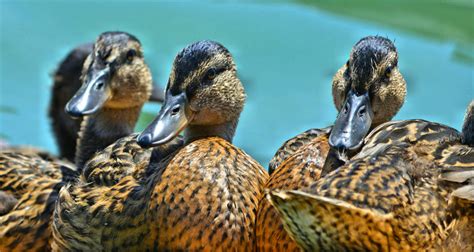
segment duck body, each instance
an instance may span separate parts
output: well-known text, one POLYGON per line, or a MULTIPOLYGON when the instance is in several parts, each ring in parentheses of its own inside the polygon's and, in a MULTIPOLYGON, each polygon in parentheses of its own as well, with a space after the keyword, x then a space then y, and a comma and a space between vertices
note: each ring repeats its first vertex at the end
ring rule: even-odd
POLYGON ((263 192, 263 185, 267 178, 266 171, 256 161, 224 139, 213 137, 197 140, 187 145, 177 153, 164 170, 161 176, 161 181, 154 186, 150 208, 153 214, 153 228, 151 232, 151 240, 158 245, 153 249, 168 250, 241 251, 250 251, 254 246, 254 236, 255 218, 259 199, 263 192))
POLYGON ((117 141, 96 155, 85 165, 83 174, 77 182, 61 189, 53 217, 53 234, 52 247, 53 251, 76 250, 115 250, 119 249, 138 250, 147 249, 142 240, 149 234, 149 220, 146 209, 149 203, 152 179, 147 180, 145 176, 149 162, 162 159, 161 155, 166 156, 183 143, 179 142, 168 145, 167 149, 160 148, 163 152, 153 151, 141 148, 136 141, 137 134, 133 134, 117 141))
POLYGON ((229 51, 221 44, 211 41, 199 41, 183 49, 176 57, 166 92, 165 103, 157 117, 138 137, 139 144, 144 147, 160 145, 183 130, 185 147, 177 153, 163 171, 162 180, 154 186, 150 208, 154 217, 151 241, 154 249, 163 250, 246 251, 253 250, 255 245, 255 224, 258 201, 263 195, 263 187, 268 177, 266 171, 252 158, 231 144, 245 100, 245 92, 242 84, 237 76, 235 64, 229 51))
POLYGON ((163 250, 208 250, 219 251, 230 250, 247 251, 254 247, 254 223, 258 201, 263 193, 263 185, 267 178, 265 171, 256 161, 224 139, 213 137, 196 140, 183 147, 182 139, 150 150, 140 148, 136 142, 136 134, 118 141, 101 152, 86 164, 84 175, 78 183, 62 189, 54 217, 53 231, 54 235, 53 250, 69 250, 94 249, 163 250), (123 176, 118 176, 119 170, 123 171, 123 176))
MULTIPOLYGON (((328 142, 329 135, 328 130, 311 130, 302 134, 291 140, 287 141, 281 149, 283 155, 276 155, 272 161, 276 161, 289 154, 273 172, 265 185, 265 189, 276 190, 294 190, 307 187, 313 182, 319 179, 327 156, 330 148, 328 142), (298 145, 292 142, 302 143, 298 149, 294 150, 290 147, 298 145), (311 135, 307 134, 311 131, 311 135)), ((279 220, 279 216, 267 200, 262 199, 259 203, 256 227, 257 251, 300 251, 300 249, 283 228, 283 223, 279 220)), ((269 164, 277 164, 275 162, 269 164)))
POLYGON ((50 233, 50 218, 57 195, 56 191, 69 180, 74 178, 76 174, 74 167, 71 168, 67 163, 50 162, 33 153, 28 154, 13 152, 2 152, 0 156, 0 163, 3 168, 0 174, 2 181, 0 189, 5 192, 14 197, 16 203, 2 216, 0 216, 0 248, 5 251, 16 250, 24 251, 31 250, 36 251, 47 250, 49 243, 48 235, 43 235, 50 233), (63 173, 58 176, 58 171, 63 173))
POLYGON ((330 133, 331 127, 320 129, 310 129, 286 141, 277 151, 269 163, 269 174, 271 175, 284 161, 290 157, 295 153, 305 148, 307 144, 311 142, 316 138, 320 137, 324 137, 328 139, 330 133))
POLYGON ((19 249, 38 250, 50 249, 51 229, 51 221, 55 203, 59 196, 60 189, 70 181, 75 181, 83 171, 84 163, 98 151, 104 148, 119 138, 131 134, 141 108, 148 99, 152 85, 150 72, 143 60, 140 43, 136 38, 129 34, 121 32, 107 32, 100 35, 94 46, 94 53, 90 54, 85 61, 83 74, 84 83, 66 106, 67 113, 79 117, 85 116, 81 126, 75 158, 77 166, 68 166, 58 160, 48 160, 39 155, 4 152, 0 153, 0 188, 14 195, 18 195, 19 203, 7 214, 0 217, 0 224, 2 231, 0 238, 0 250, 10 251, 19 249), (30 247, 24 247, 26 244, 34 244, 30 247), (134 97, 126 99, 127 94, 134 97), (114 62, 113 67, 108 63, 114 62))
POLYGON ((454 129, 443 125, 422 120, 406 120, 408 121, 389 122, 378 127, 368 137, 362 150, 347 163, 300 191, 276 191, 270 193, 269 198, 283 218, 285 227, 296 242, 306 251, 366 250, 397 251, 437 249, 447 248, 472 249, 473 241, 469 234, 473 233, 465 225, 473 220, 472 209, 472 202, 453 208, 455 200, 452 195, 471 178, 474 167, 474 152, 461 142, 461 134, 454 129), (446 177, 451 171, 464 178, 457 181, 446 177), (469 169, 472 174, 462 173, 469 169), (465 150, 459 152, 459 147, 465 150))
MULTIPOLYGON (((293 190, 302 189, 319 180, 334 169, 342 165, 352 156, 358 153, 363 145, 364 137, 379 124, 389 121, 398 111, 403 103, 406 92, 406 84, 397 66, 398 62, 398 55, 395 47, 391 41, 379 36, 369 36, 362 39, 354 45, 347 63, 339 69, 333 77, 332 88, 332 94, 334 102, 339 114, 334 125, 327 128, 309 130, 285 142, 270 162, 270 177, 265 188, 271 190, 293 190), (340 149, 344 149, 344 156, 340 156, 340 149)), ((283 223, 277 220, 278 212, 263 198, 260 202, 257 218, 256 230, 258 251, 300 251, 298 246, 283 228, 283 223)))

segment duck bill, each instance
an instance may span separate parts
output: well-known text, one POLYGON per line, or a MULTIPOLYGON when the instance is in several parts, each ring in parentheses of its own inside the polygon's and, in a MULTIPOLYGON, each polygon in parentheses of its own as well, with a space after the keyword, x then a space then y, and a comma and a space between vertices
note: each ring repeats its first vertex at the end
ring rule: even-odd
POLYGON ((79 117, 92 114, 96 112, 103 107, 106 101, 110 98, 111 94, 110 88, 108 84, 110 80, 110 67, 105 67, 104 69, 98 70, 92 69, 88 74, 90 77, 81 87, 66 105, 65 109, 68 114, 74 117, 79 117))
POLYGON ((349 93, 344 105, 341 110, 332 129, 329 139, 329 143, 331 147, 344 150, 356 150, 361 146, 365 137, 368 133, 371 127, 373 116, 370 99, 368 92, 360 95, 352 90, 349 93))
POLYGON ((184 93, 176 96, 173 96, 168 93, 165 99, 165 103, 162 107, 157 117, 152 122, 138 137, 137 141, 140 146, 144 148, 160 145, 168 142, 178 135, 188 124, 190 120, 186 115, 185 110, 187 103, 187 98, 184 93))

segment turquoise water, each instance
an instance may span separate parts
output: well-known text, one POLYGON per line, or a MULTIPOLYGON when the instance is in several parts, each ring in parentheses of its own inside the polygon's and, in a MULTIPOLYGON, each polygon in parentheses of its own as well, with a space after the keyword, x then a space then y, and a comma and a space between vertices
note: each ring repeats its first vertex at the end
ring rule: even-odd
MULTIPOLYGON (((0 74, 0 136, 17 145, 31 145, 57 152, 46 115, 51 79, 49 75, 70 49, 81 43, 92 41, 103 31, 122 30, 134 34, 141 40, 145 50, 145 56, 158 83, 166 83, 172 62, 177 52, 186 45, 197 40, 210 39, 222 42, 233 54, 248 95, 247 103, 241 117, 235 140, 235 144, 266 165, 278 147, 287 139, 309 128, 328 126, 334 121, 336 114, 330 94, 331 78, 337 69, 346 62, 351 46, 363 36, 378 34, 394 39, 399 51, 399 66, 408 83, 408 94, 406 102, 396 119, 422 118, 443 123, 459 129, 462 123, 465 108, 474 95, 474 66, 455 59, 456 45, 449 41, 440 42, 376 25, 337 16, 312 8, 284 2, 255 4, 246 2, 238 3, 138 3, 86 2, 76 3, 54 2, 25 2, 1 1, 0 6, 1 15, 0 74)), ((159 105, 146 105, 145 111, 156 113, 159 109, 159 105)))

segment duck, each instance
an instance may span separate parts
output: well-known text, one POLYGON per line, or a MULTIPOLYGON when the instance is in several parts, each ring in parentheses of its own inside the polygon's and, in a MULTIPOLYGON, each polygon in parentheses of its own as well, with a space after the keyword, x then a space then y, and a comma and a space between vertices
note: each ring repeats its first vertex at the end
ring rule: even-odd
MULTIPOLYGON (((86 59, 92 52, 94 43, 85 43, 77 46, 70 51, 59 64, 52 76, 53 81, 48 108, 48 114, 53 135, 57 145, 58 151, 58 155, 50 153, 44 150, 33 147, 19 146, 21 147, 10 146, 0 147, 0 151, 10 151, 36 154, 46 160, 67 161, 72 164, 75 162, 76 144, 83 117, 72 117, 64 110, 67 103, 79 89, 82 84, 81 76, 84 63, 86 59)), ((153 81, 151 93, 149 100, 151 102, 162 103, 164 99, 164 91, 158 84, 153 81)))
POLYGON ((142 107, 150 97, 152 86, 151 73, 144 59, 141 43, 135 36, 124 32, 103 32, 97 39, 93 47, 93 52, 85 59, 82 77, 84 83, 66 105, 65 109, 69 115, 76 117, 83 117, 79 134, 74 166, 53 160, 46 160, 33 153, 27 153, 4 151, 0 153, 0 190, 14 195, 19 201, 10 212, 0 217, 0 250, 4 251, 17 250, 49 250, 51 233, 51 219, 60 188, 76 180, 82 172, 85 163, 99 151, 119 139, 132 133, 142 107))
MULTIPOLYGON (((294 190, 306 187, 313 182, 318 180, 328 172, 344 164, 351 155, 355 155, 361 148, 366 135, 379 125, 391 120, 397 113, 403 104, 406 96, 406 82, 398 67, 398 53, 394 44, 390 39, 379 36, 368 36, 359 40, 353 47, 348 60, 334 75, 332 83, 332 93, 334 104, 339 113, 333 126, 320 129, 310 129, 285 142, 276 153, 270 162, 269 167, 270 177, 265 186, 266 190, 294 190)), ((300 251, 299 247, 285 231, 276 211, 264 197, 259 204, 256 227, 257 251, 300 251)))
MULTIPOLYGON (((53 75, 53 84, 51 90, 51 94, 49 103, 48 112, 54 137, 58 147, 58 159, 64 159, 74 164, 76 151, 76 144, 82 120, 82 117, 71 117, 64 109, 68 102, 80 88, 82 84, 81 76, 84 63, 87 57, 92 53, 94 43, 84 43, 73 48, 60 63, 53 75)), ((162 103, 164 99, 164 90, 157 84, 153 81, 152 91, 148 101, 162 103)))
POLYGON ((268 177, 266 170, 245 152, 233 145, 232 141, 246 97, 243 85, 237 76, 236 67, 230 51, 218 42, 204 40, 190 44, 178 53, 173 64, 165 94, 165 102, 154 121, 142 132, 119 140, 120 145, 103 151, 87 164, 80 182, 61 190, 53 221, 53 250, 80 250, 84 249, 101 250, 201 250, 205 251, 252 250, 255 245, 255 220, 258 202, 263 195, 263 186, 268 177), (121 170, 121 177, 109 176, 116 170, 121 170))
POLYGON ((347 163, 306 187, 298 190, 269 190, 267 198, 278 212, 290 236, 306 251, 374 250, 381 251, 449 250, 460 251, 472 251, 474 247, 474 228, 471 224, 474 220, 474 130, 474 100, 468 107, 462 132, 438 123, 421 120, 412 120, 389 122, 376 128, 366 140, 363 149, 347 163))

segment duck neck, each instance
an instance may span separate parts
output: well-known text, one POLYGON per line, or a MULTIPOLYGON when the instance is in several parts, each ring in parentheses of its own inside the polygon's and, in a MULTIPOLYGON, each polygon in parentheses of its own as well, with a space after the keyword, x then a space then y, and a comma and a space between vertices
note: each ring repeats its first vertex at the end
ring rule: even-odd
POLYGON ((81 129, 76 150, 76 160, 75 160, 78 171, 81 172, 86 162, 98 151, 102 150, 120 138, 132 134, 142 106, 138 106, 133 108, 119 109, 103 108, 98 112, 92 115, 85 117, 81 125, 81 129))
POLYGON ((238 122, 238 119, 230 121, 221 124, 211 125, 189 125, 184 132, 184 140, 185 144, 189 143, 196 140, 208 137, 218 137, 222 138, 231 143, 233 139, 238 122))

